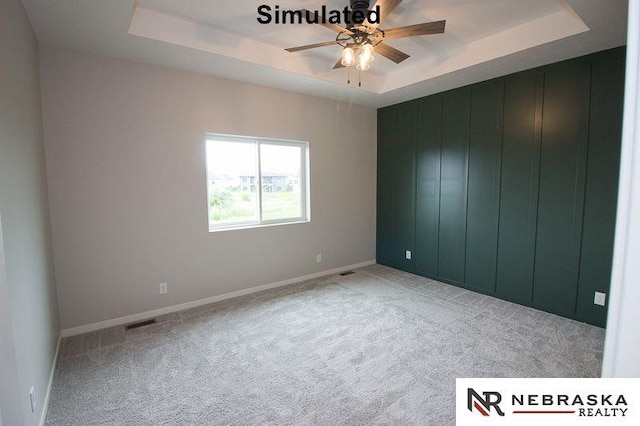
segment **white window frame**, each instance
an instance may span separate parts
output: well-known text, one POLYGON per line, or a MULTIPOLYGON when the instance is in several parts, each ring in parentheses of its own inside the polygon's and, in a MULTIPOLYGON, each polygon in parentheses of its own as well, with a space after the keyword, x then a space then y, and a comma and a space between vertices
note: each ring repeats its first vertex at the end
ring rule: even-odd
MULTIPOLYGON (((311 222, 310 211, 309 156, 309 142, 303 141, 258 137, 210 133, 205 133, 205 147, 208 141, 212 140, 219 141, 251 144, 255 146, 256 152, 256 197, 258 217, 256 221, 249 221, 215 224, 211 224, 207 212, 207 220, 210 232, 280 225, 311 222), (262 144, 299 147, 301 152, 300 163, 300 195, 301 213, 300 217, 266 220, 262 220, 262 189, 261 156, 260 148, 262 144)), ((208 213, 209 198, 209 183, 207 178, 206 193, 208 213)), ((206 161, 205 168, 208 177, 208 161, 206 161)), ((205 158, 207 154, 205 148, 205 158)))

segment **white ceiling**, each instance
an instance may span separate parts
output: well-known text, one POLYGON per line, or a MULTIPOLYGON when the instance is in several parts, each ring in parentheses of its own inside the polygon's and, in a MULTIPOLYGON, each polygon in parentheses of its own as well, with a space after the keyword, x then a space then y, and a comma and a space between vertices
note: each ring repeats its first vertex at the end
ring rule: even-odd
POLYGON ((349 0, 283 0, 277 1, 259 0, 22 0, 40 43, 70 48, 182 69, 354 103, 377 107, 423 96, 467 84, 625 44, 626 34, 627 0, 404 0, 379 27, 383 29, 444 19, 448 22, 444 34, 389 40, 388 44, 412 56, 406 61, 396 64, 378 55, 370 70, 363 74, 363 88, 356 88, 351 74, 352 86, 347 85, 347 71, 331 69, 341 53, 337 45, 294 53, 287 53, 283 48, 335 40, 335 32, 317 25, 262 25, 257 22, 257 7, 264 4, 283 9, 319 9, 323 3, 330 9, 342 10, 349 0))

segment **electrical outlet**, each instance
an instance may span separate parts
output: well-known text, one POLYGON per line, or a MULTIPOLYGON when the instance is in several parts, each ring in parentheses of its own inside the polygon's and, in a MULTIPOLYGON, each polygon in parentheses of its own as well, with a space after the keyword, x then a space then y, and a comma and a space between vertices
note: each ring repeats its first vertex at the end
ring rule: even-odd
POLYGON ((159 286, 159 294, 163 295, 168 293, 168 284, 166 283, 160 283, 159 286))
POLYGON ((322 254, 317 254, 316 257, 316 261, 317 263, 321 263, 322 259, 322 254))
POLYGON ((30 388, 29 395, 32 413, 35 413, 36 411, 36 403, 34 387, 33 386, 30 388))
POLYGON ((410 250, 406 250, 405 254, 405 258, 408 260, 411 260, 412 256, 412 252, 410 250))
POLYGON ((597 305, 601 306, 605 306, 606 302, 606 293, 598 292, 596 290, 594 297, 594 304, 597 305))

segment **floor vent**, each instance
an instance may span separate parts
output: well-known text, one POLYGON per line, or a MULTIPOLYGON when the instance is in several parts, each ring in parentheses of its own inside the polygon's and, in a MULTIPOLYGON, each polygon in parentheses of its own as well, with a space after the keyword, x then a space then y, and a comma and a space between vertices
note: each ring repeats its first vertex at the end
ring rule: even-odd
POLYGON ((148 320, 142 321, 125 325, 125 330, 130 330, 138 328, 143 327, 157 323, 156 319, 150 319, 148 320))
POLYGON ((355 273, 352 271, 347 271, 339 274, 341 276, 347 276, 355 273))

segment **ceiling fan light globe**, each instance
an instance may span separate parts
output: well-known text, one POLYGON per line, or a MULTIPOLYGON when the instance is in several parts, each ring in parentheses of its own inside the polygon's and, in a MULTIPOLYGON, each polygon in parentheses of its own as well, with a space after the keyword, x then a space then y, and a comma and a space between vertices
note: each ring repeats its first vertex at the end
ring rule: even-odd
POLYGON ((370 44, 366 44, 362 47, 362 51, 361 55, 364 56, 366 61, 370 63, 371 62, 375 59, 374 54, 374 49, 372 45, 370 44))
POLYGON ((366 71, 370 69, 370 61, 365 60, 364 61, 362 56, 361 56, 356 65, 356 69, 359 71, 366 71))
POLYGON ((355 53, 353 49, 351 47, 347 47, 343 49, 341 56, 341 64, 346 67, 354 65, 356 61, 355 57, 355 53))

